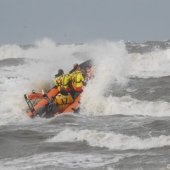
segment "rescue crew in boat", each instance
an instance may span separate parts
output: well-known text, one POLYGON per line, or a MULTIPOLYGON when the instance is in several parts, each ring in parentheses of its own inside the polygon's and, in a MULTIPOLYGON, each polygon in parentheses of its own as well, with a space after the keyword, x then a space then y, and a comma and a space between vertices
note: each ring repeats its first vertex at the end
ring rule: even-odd
POLYGON ((64 71, 61 69, 58 70, 58 74, 55 75, 54 83, 56 88, 53 88, 50 92, 52 92, 51 95, 48 91, 47 95, 43 90, 42 93, 38 93, 32 92, 32 93, 28 95, 24 95, 28 105, 29 105, 30 112, 27 114, 31 117, 35 117, 35 114, 40 116, 41 117, 51 117, 55 115, 57 113, 62 113, 68 106, 72 104, 77 97, 83 90, 83 86, 85 86, 87 81, 93 78, 94 78, 94 72, 92 71, 93 67, 89 66, 85 66, 82 70, 78 64, 74 64, 74 66, 72 70, 69 74, 64 74, 64 71), (34 108, 34 106, 31 102, 31 100, 41 99, 39 98, 43 98, 42 102, 42 106, 39 106, 34 108))

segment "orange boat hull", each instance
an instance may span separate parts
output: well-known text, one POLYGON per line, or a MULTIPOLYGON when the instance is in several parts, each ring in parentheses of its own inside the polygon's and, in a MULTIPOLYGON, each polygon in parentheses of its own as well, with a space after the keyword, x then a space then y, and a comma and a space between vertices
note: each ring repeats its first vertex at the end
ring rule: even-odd
MULTIPOLYGON (((36 116, 36 111, 47 104, 48 104, 48 100, 44 98, 40 100, 34 107, 34 111, 27 112, 27 115, 32 118, 36 116)), ((58 89, 56 88, 52 88, 48 93, 47 95, 49 99, 52 99, 52 97, 56 96, 58 92, 58 89)))
MULTIPOLYGON (((37 114, 37 111, 41 108, 48 104, 49 101, 46 99, 44 98, 40 100, 34 107, 34 111, 31 111, 27 112, 27 114, 30 118, 34 118, 37 114)), ((76 112, 80 103, 80 99, 81 95, 80 97, 81 94, 79 94, 79 96, 75 99, 73 103, 68 106, 62 113, 66 113, 69 112, 71 113, 76 112)), ((49 99, 50 99, 55 96, 57 95, 58 91, 56 88, 54 88, 50 90, 47 95, 49 99)), ((34 98, 34 97, 37 95, 33 96, 33 100, 34 98)), ((39 94, 38 95, 39 97, 39 94)), ((31 96, 32 98, 32 95, 31 96)))

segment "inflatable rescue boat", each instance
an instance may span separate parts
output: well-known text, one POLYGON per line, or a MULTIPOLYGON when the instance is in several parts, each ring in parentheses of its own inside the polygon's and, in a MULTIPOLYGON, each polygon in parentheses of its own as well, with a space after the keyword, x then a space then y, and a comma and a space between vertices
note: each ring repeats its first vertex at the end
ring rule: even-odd
MULTIPOLYGON (((53 99, 58 93, 59 92, 57 88, 56 87, 52 87, 45 95, 44 92, 40 93, 35 93, 37 92, 33 91, 32 92, 28 94, 24 94, 24 97, 26 102, 28 106, 26 113, 30 118, 38 117, 42 117, 49 118, 54 116, 57 114, 61 114, 59 113, 45 114, 45 110, 43 109, 51 109, 52 107, 52 105, 50 107, 49 103, 52 104, 55 104, 51 102, 53 99), (48 108, 46 107, 47 105, 48 107, 48 108)), ((81 92, 68 107, 63 111, 60 113, 73 112, 77 112, 79 109, 79 105, 81 96, 81 92)), ((84 62, 79 65, 83 73, 84 72, 86 71, 86 68, 92 68, 92 61, 90 60, 84 62)))

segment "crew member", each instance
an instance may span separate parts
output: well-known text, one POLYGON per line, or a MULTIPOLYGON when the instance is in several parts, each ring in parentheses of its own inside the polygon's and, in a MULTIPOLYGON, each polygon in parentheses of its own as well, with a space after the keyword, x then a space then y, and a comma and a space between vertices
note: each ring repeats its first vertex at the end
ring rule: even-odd
POLYGON ((71 90, 71 74, 66 74, 63 76, 62 87, 64 87, 64 89, 68 92, 72 91, 71 90))
POLYGON ((83 85, 85 85, 85 82, 84 77, 82 73, 79 65, 77 63, 74 67, 74 69, 75 71, 71 73, 72 86, 75 92, 74 97, 75 99, 79 94, 80 93, 83 91, 83 85))
POLYGON ((64 71, 61 69, 59 69, 58 72, 59 73, 55 75, 54 84, 58 90, 59 91, 60 91, 63 85, 63 83, 64 71))
POLYGON ((69 93, 64 89, 66 88, 62 88, 56 97, 55 96, 54 103, 57 107, 57 111, 58 113, 62 113, 69 105, 73 103, 73 99, 70 93, 69 93))

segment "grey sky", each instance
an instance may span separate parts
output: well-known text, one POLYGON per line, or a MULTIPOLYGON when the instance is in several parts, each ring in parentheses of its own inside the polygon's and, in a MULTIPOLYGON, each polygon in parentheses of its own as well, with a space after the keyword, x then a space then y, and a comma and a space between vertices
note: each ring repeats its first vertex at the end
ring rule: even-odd
POLYGON ((26 44, 43 38, 48 37, 57 42, 87 42, 100 39, 111 40, 139 41, 154 40, 166 40, 170 38, 170 0, 0 0, 0 44, 5 43, 22 43, 26 44))

